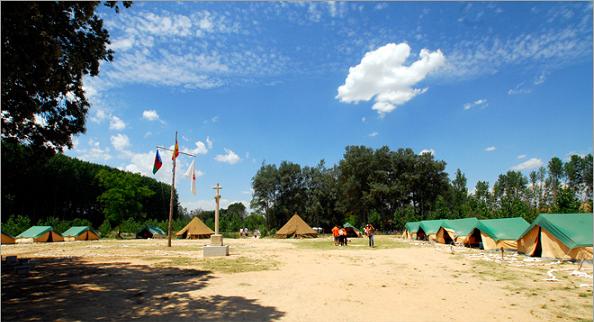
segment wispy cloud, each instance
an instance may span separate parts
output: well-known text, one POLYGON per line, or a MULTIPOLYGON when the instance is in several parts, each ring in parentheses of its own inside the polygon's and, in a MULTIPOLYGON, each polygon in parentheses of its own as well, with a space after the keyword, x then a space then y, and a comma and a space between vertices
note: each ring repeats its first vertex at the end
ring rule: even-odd
POLYGON ((523 159, 527 157, 527 155, 525 154, 520 154, 522 155, 518 155, 517 158, 518 159, 523 159))
POLYGON ((466 103, 463 106, 464 110, 468 110, 474 107, 479 107, 484 108, 488 106, 487 100, 483 98, 484 99, 479 99, 472 102, 466 103))
POLYGON ((486 148, 483 150, 487 152, 492 152, 496 150, 496 147, 494 146, 490 146, 486 148))
POLYGON ((158 10, 148 11, 124 11, 118 15, 105 17, 105 24, 113 35, 112 49, 117 51, 113 62, 102 65, 101 77, 105 85, 100 90, 124 84, 144 84, 154 86, 180 87, 186 89, 209 89, 222 86, 230 82, 245 81, 278 74, 290 60, 274 48, 247 45, 243 40, 250 29, 241 27, 242 16, 217 11, 197 10, 181 14, 158 10), (237 35, 245 36, 238 39, 237 35))
POLYGON ((538 32, 522 33, 516 36, 504 38, 497 35, 491 36, 480 35, 480 39, 468 39, 457 42, 452 49, 447 51, 448 62, 440 76, 448 78, 465 78, 495 73, 503 68, 528 62, 543 64, 552 69, 574 61, 579 58, 589 56, 592 48, 591 26, 582 25, 555 29, 549 28, 538 32))
POLYGON ((513 88, 509 89, 507 93, 509 95, 513 95, 528 94, 532 92, 532 88, 527 87, 525 83, 526 82, 522 82, 518 84, 513 88))
POLYGON ((542 160, 541 160, 537 158, 532 158, 528 160, 516 165, 512 167, 511 166, 511 170, 518 171, 520 171, 532 169, 541 167, 543 164, 542 160))
POLYGON ((367 135, 370 137, 375 137, 379 135, 380 134, 376 131, 372 132, 367 135))

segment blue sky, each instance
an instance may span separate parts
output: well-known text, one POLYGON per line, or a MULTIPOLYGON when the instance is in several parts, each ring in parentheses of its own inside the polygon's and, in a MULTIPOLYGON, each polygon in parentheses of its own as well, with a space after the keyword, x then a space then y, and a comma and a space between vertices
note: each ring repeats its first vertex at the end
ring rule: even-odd
POLYGON ((458 167, 466 174, 470 191, 478 180, 487 180, 492 187, 498 175, 514 168, 527 173, 556 156, 566 159, 571 153, 584 154, 592 152, 592 3, 516 2, 483 3, 382 2, 248 3, 139 2, 115 15, 112 10, 100 9, 115 52, 114 61, 101 64, 100 77, 85 78, 85 90, 91 102, 86 134, 75 137, 75 146, 67 155, 140 173, 170 184, 170 153, 161 153, 165 165, 154 177, 151 172, 156 145, 172 146, 177 129, 181 150, 196 153, 198 195, 190 194, 190 181, 182 176, 191 160, 180 156, 177 186, 181 204, 189 209, 214 209, 214 184, 221 182, 223 204, 251 201, 251 179, 263 162, 276 164, 284 160, 313 166, 323 159, 331 166, 341 159, 346 145, 409 147, 419 153, 429 151, 445 162, 451 177, 458 167))

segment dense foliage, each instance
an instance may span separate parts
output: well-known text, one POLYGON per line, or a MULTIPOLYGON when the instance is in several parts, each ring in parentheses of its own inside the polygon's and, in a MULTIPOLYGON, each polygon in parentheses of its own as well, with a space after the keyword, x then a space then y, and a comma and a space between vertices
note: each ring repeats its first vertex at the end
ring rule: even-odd
POLYGON ((531 172, 528 178, 518 171, 510 171, 499 176, 491 190, 488 182, 478 181, 473 192, 469 194, 466 176, 458 169, 451 181, 445 171, 446 162, 434 159, 431 153, 416 154, 410 149, 390 150, 387 146, 376 149, 360 146, 348 146, 338 166, 327 168, 322 160, 316 167, 301 166, 286 160, 278 165, 263 164, 251 181, 254 192, 251 207, 265 214, 267 228, 280 228, 296 211, 312 226, 330 227, 347 221, 357 226, 369 222, 384 230, 401 229, 406 222, 426 219, 476 217, 483 219, 490 218, 521 216, 531 222, 539 212, 592 212, 592 155, 582 156, 573 155, 566 163, 556 157, 551 159, 547 166, 531 172))
MULTIPOLYGON (((112 50, 108 49, 109 37, 108 31, 103 27, 103 21, 95 12, 99 2, 47 1, 49 2, 1 2, 2 56, 1 94, 2 108, 2 138, 37 147, 44 147, 52 151, 56 150, 61 151, 63 147, 72 147, 71 135, 85 132, 85 119, 89 106, 83 88, 83 75, 97 76, 101 61, 111 61, 113 56, 112 50)), ((115 2, 107 2, 107 6, 119 9, 115 2)), ((125 1, 123 5, 128 8, 131 2, 125 1)))
MULTIPOLYGON (((28 217, 31 223, 37 223, 51 217, 67 221, 77 219, 89 221, 94 227, 99 227, 106 219, 110 227, 115 228, 129 218, 139 221, 152 219, 161 220, 168 218, 170 191, 170 185, 159 182, 151 178, 83 161, 58 154, 45 161, 36 157, 35 151, 26 146, 2 141, 2 221, 6 223, 12 215, 22 215, 28 217)), ((179 204, 175 194, 174 217, 177 217, 179 204)))

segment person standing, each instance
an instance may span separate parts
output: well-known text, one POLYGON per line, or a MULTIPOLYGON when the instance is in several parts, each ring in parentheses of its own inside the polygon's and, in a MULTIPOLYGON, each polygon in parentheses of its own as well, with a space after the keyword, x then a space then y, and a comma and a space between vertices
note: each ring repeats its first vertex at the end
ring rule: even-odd
POLYGON ((339 228, 335 225, 333 229, 332 228, 332 232, 334 239, 335 246, 338 246, 339 236, 339 228))
POLYGON ((344 246, 345 235, 345 231, 342 226, 339 229, 339 242, 340 246, 344 246))
POLYGON ((369 239, 369 247, 375 248, 374 238, 375 228, 369 223, 368 223, 365 228, 365 232, 369 239))

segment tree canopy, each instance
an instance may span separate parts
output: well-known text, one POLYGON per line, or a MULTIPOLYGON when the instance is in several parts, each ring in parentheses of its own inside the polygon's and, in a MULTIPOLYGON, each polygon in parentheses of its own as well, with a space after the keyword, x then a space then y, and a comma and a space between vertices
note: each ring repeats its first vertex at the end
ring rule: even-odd
POLYGON ((412 149, 400 149, 393 151, 386 146, 376 149, 363 146, 347 146, 342 159, 333 168, 327 168, 323 160, 315 167, 304 166, 284 160, 280 165, 263 164, 252 179, 253 196, 251 207, 265 215, 268 228, 277 228, 283 225, 294 212, 298 212, 309 225, 329 228, 334 225, 349 222, 357 226, 370 222, 382 230, 401 229, 407 221, 415 221, 427 219, 477 217, 481 219, 520 216, 531 222, 541 212, 565 212, 592 211, 592 155, 582 156, 573 155, 567 163, 556 157, 549 162, 549 169, 543 168, 531 172, 528 178, 518 171, 509 171, 499 176, 491 189, 487 181, 478 181, 473 192, 469 193, 466 176, 458 168, 451 181, 445 170, 446 162, 434 159, 431 153, 415 154, 412 149))
MULTIPOLYGON (((85 132, 85 117, 90 106, 83 90, 83 75, 98 76, 101 61, 112 61, 113 51, 108 49, 109 33, 103 26, 103 21, 95 12, 99 2, 47 1, 49 2, 1 2, 2 56, 1 96, 2 104, 2 138, 37 147, 44 147, 52 151, 60 151, 65 147, 72 148, 72 135, 85 132)), ((116 2, 107 2, 106 5, 119 10, 116 2)), ((126 1, 122 4, 128 8, 132 2, 126 1)))
MULTIPOLYGON (((155 179, 105 166, 91 163, 68 157, 62 154, 57 154, 46 161, 40 161, 35 152, 26 146, 14 143, 3 142, 1 151, 2 163, 2 218, 4 222, 12 215, 26 215, 34 223, 43 218, 52 217, 67 220, 78 218, 89 220, 96 228, 107 218, 113 227, 128 218, 139 219, 167 219, 171 185, 159 182, 155 179)), ((174 216, 177 217, 179 205, 176 193, 174 199, 174 216)))

